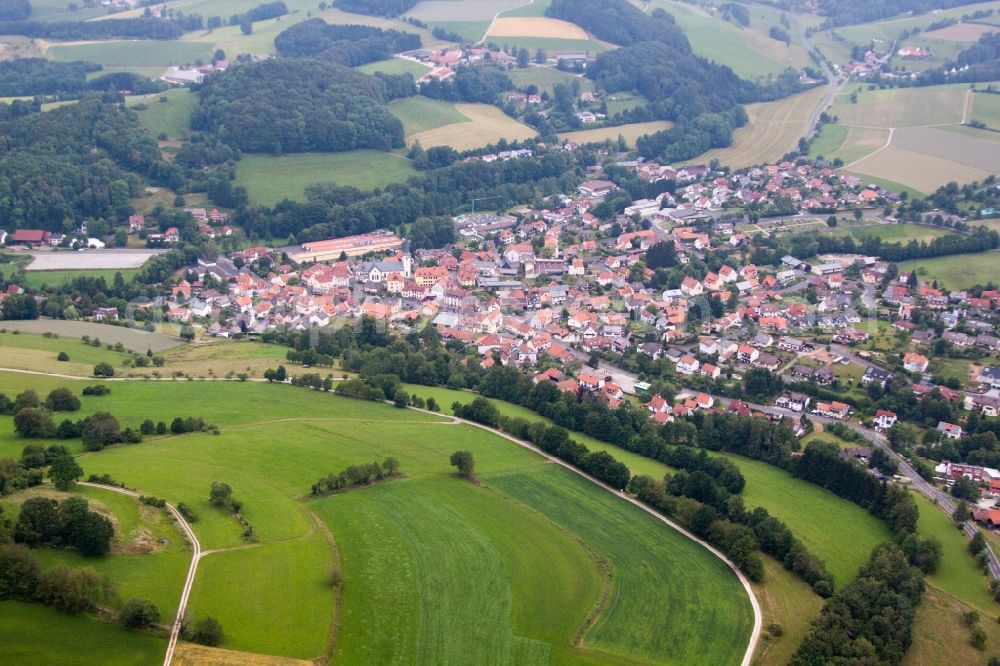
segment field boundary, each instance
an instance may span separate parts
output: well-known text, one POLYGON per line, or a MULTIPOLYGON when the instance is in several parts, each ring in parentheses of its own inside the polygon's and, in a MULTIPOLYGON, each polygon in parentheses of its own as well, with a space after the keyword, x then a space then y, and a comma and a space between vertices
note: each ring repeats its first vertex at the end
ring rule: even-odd
MULTIPOLYGON (((458 417, 454 417, 456 422, 468 425, 484 430, 516 444, 543 457, 550 462, 559 465, 621 499, 639 508, 692 541, 700 545, 726 564, 736 575, 750 600, 754 616, 754 623, 747 649, 741 662, 741 666, 751 666, 760 637, 762 626, 762 613, 759 602, 749 581, 736 565, 716 548, 650 507, 562 460, 547 453, 529 442, 514 437, 497 429, 458 417)), ((438 416, 438 412, 408 406, 408 409, 438 416)))
POLYGON ((528 0, 527 2, 519 6, 501 10, 496 13, 491 20, 482 37, 475 45, 478 46, 484 43, 495 24, 497 19, 504 13, 532 5, 535 0, 528 0))

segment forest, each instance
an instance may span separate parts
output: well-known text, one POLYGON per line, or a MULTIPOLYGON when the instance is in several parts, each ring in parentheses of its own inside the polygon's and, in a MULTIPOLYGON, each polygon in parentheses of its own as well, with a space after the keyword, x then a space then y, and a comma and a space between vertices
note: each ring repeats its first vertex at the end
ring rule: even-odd
POLYGON ((0 21, 0 34, 17 35, 34 38, 74 40, 100 40, 117 38, 136 39, 170 40, 177 39, 186 32, 203 28, 204 22, 201 16, 195 14, 165 19, 146 17, 92 21, 62 22, 24 21, 0 21))
POLYGON ((359 25, 332 25, 317 17, 292 26, 275 37, 275 46, 279 55, 295 57, 315 57, 328 60, 351 67, 389 58, 395 53, 421 48, 421 38, 414 34, 359 25))
POLYGON ((87 88, 86 74, 102 69, 99 65, 80 61, 68 62, 55 62, 40 58, 25 58, 0 62, 0 97, 47 95, 63 95, 72 96, 82 94, 87 88))
POLYGON ((335 0, 333 4, 339 9, 349 12, 377 16, 393 17, 398 16, 410 10, 417 4, 418 0, 335 0))
POLYGON ((32 9, 28 0, 0 0, 0 21, 24 21, 30 17, 32 9))
POLYGON ((139 123, 134 113, 119 104, 120 96, 91 94, 76 104, 0 122, 4 150, 0 154, 0 218, 13 223, 13 228, 27 227, 63 231, 82 217, 113 219, 121 219, 131 213, 131 198, 139 193, 143 186, 141 176, 161 183, 172 168, 162 161, 156 143, 139 123))
POLYGON ((422 84, 420 90, 421 94, 427 97, 451 101, 492 104, 497 104, 500 94, 514 88, 512 81, 506 74, 493 68, 462 66, 456 69, 455 76, 447 80, 432 79, 422 84))
POLYGON ((330 152, 367 148, 386 150, 403 147, 403 125, 386 107, 387 85, 378 78, 359 73, 332 62, 296 58, 292 59, 275 59, 233 67, 211 78, 198 89, 199 105, 191 116, 192 129, 216 133, 224 143, 243 152, 276 154, 311 151, 330 152))

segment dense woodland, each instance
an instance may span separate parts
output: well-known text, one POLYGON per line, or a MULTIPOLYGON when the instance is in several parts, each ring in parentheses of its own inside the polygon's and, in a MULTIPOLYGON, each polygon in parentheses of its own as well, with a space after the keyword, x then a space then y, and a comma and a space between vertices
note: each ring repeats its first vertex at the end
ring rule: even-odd
POLYGON ((244 152, 277 154, 310 151, 342 151, 363 148, 386 150, 403 147, 403 125, 386 107, 388 87, 384 81, 327 61, 297 58, 293 59, 276 59, 233 67, 209 79, 199 90, 199 106, 192 115, 191 124, 194 129, 216 133, 224 143, 244 152))
POLYGON ((0 0, 0 21, 24 21, 30 17, 32 9, 28 0, 0 0))
POLYGON ((456 69, 455 75, 447 80, 432 79, 422 84, 420 90, 421 94, 427 97, 449 101, 492 104, 496 104, 501 94, 514 88, 512 81, 506 74, 498 70, 491 68, 468 66, 461 66, 456 69))
POLYGON ((339 9, 350 12, 355 13, 377 16, 393 17, 398 16, 410 10, 417 4, 418 0, 335 0, 333 4, 339 9))
POLYGON ((178 38, 186 32, 203 28, 204 20, 199 15, 188 15, 164 19, 145 17, 91 21, 66 22, 22 21, 0 21, 0 34, 25 36, 35 38, 74 40, 101 40, 118 38, 135 39, 172 40, 178 38))
POLYGON ((278 34, 274 40, 278 55, 298 57, 315 57, 329 60, 351 67, 389 58, 395 53, 421 48, 421 38, 415 34, 358 25, 332 25, 317 17, 295 25, 278 34))
POLYGON ((80 61, 68 62, 56 62, 41 58, 26 58, 0 62, 0 97, 46 95, 79 95, 87 90, 86 74, 102 69, 99 65, 80 61))
POLYGON ((13 223, 13 228, 28 227, 64 231, 75 227, 80 217, 120 220, 131 212, 131 198, 143 190, 143 177, 162 183, 167 179, 174 168, 162 161, 157 144, 140 125, 134 113, 120 105, 118 96, 92 94, 76 104, 0 122, 3 150, 0 154, 0 218, 13 223))

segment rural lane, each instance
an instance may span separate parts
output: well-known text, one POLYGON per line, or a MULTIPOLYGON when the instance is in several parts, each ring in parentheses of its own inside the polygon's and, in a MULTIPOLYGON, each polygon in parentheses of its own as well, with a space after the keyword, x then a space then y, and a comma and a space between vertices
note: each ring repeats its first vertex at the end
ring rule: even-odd
MULTIPOLYGON (((173 659, 183 620, 199 562, 203 555, 200 543, 190 525, 172 504, 167 503, 166 507, 175 520, 190 543, 193 551, 192 558, 182 592, 177 612, 170 633, 167 650, 163 662, 163 666, 170 666, 173 659)), ((118 487, 79 481, 80 485, 112 491, 135 498, 141 497, 138 492, 118 487)))
MULTIPOLYGON (((724 562, 737 576, 750 600, 754 615, 754 625, 748 646, 741 662, 741 666, 751 666, 754 654, 760 639, 762 624, 762 611, 749 581, 738 567, 716 548, 650 507, 622 491, 611 486, 528 442, 514 437, 500 430, 472 421, 457 417, 452 417, 455 423, 465 424, 484 430, 516 444, 541 456, 550 462, 560 466, 598 486, 622 500, 637 507, 704 548, 724 562)), ((437 412, 413 407, 409 409, 437 416, 442 416, 437 412)))
MULTIPOLYGON (((829 81, 827 93, 810 116, 808 127, 805 135, 807 139, 813 135, 817 128, 821 114, 830 106, 842 88, 844 81, 838 77, 824 59, 820 59, 819 66, 829 81)), ((800 39, 804 48, 810 53, 816 50, 809 39, 806 26, 797 15, 791 14, 799 29, 800 39)))

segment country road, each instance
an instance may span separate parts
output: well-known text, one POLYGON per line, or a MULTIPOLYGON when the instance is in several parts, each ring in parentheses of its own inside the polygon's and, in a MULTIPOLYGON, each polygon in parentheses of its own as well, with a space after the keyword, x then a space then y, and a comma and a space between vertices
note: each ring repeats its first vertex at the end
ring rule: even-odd
MULTIPOLYGON (((199 562, 203 554, 200 543, 190 525, 173 505, 169 503, 165 506, 174 518, 192 547, 192 558, 182 592, 177 611, 170 633, 167 649, 162 666, 170 666, 173 659, 183 620, 199 562)), ((107 490, 135 498, 141 496, 138 492, 118 487, 86 482, 78 482, 80 485, 107 490)))
MULTIPOLYGON (((810 139, 818 127, 820 117, 825 110, 830 107, 836 96, 841 90, 845 81, 839 78, 825 60, 820 59, 819 66, 828 80, 828 91, 817 107, 811 114, 805 137, 810 139)), ((816 50, 809 38, 805 25, 797 15, 791 14, 799 29, 800 39, 804 48, 810 53, 816 50)))

